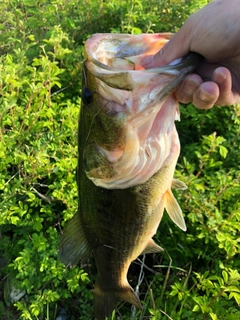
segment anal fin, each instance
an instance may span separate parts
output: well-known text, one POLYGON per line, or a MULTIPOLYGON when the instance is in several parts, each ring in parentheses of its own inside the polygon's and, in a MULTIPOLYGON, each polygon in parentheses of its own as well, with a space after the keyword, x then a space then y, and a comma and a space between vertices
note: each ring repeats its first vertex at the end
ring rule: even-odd
POLYGON ((164 196, 164 205, 169 216, 172 220, 178 227, 184 231, 186 231, 186 225, 183 216, 182 211, 180 207, 171 190, 167 190, 164 196))
POLYGON ((186 190, 188 188, 186 184, 181 181, 177 179, 173 179, 172 182, 171 188, 173 189, 180 190, 186 190))
POLYGON ((86 260, 91 254, 91 250, 85 236, 81 223, 79 212, 77 212, 71 220, 67 224, 65 228, 62 236, 60 242, 58 255, 60 260, 63 264, 68 265, 74 266, 78 264, 82 260, 86 260))
POLYGON ((142 254, 154 253, 158 253, 164 251, 164 249, 155 243, 153 239, 150 239, 146 247, 141 254, 144 255, 142 254))

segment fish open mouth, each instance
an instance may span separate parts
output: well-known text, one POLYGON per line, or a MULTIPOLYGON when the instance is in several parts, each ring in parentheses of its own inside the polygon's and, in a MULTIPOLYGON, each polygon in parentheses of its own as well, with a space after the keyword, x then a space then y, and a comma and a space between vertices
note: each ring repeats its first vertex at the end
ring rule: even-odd
POLYGON ((161 168, 174 146, 174 152, 179 153, 180 148, 179 141, 176 131, 174 121, 179 119, 178 104, 173 94, 185 75, 193 69, 193 63, 184 61, 174 65, 144 70, 140 63, 143 57, 154 54, 167 42, 172 34, 162 34, 131 36, 133 35, 96 34, 87 41, 85 47, 87 59, 85 63, 86 73, 95 83, 95 102, 98 106, 98 110, 92 122, 104 122, 111 121, 117 126, 109 125, 109 129, 102 141, 89 137, 89 142, 86 146, 84 153, 85 170, 88 177, 95 185, 109 189, 123 189, 144 183, 149 179, 161 168), (114 130, 119 130, 119 137, 109 143, 107 136, 113 134, 114 130))

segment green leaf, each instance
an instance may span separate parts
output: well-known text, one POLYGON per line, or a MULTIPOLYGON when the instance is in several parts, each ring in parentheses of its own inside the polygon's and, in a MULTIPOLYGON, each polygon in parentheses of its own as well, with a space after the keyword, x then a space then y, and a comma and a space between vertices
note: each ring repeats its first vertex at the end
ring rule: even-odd
POLYGON ((219 152, 221 156, 225 159, 227 156, 228 152, 227 148, 221 145, 219 147, 219 152))
POLYGON ((238 305, 240 306, 240 294, 235 292, 231 292, 229 296, 229 299, 234 298, 238 305))
POLYGON ((211 312, 210 311, 210 316, 212 320, 218 320, 218 318, 216 314, 211 312))
POLYGON ((228 273, 224 270, 223 269, 222 274, 225 284, 226 283, 228 282, 228 273))
POLYGON ((198 312, 200 309, 199 305, 195 305, 193 309, 191 310, 194 312, 198 312))

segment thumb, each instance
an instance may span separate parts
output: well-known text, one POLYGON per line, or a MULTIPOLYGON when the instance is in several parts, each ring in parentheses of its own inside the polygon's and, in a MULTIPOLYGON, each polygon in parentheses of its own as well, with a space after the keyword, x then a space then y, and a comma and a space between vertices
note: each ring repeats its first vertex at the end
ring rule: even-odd
POLYGON ((148 56, 142 59, 141 64, 144 68, 148 68, 167 65, 173 61, 186 55, 190 50, 190 40, 189 42, 190 37, 188 37, 188 32, 186 32, 186 28, 183 26, 164 46, 161 50, 154 55, 152 56, 148 56))

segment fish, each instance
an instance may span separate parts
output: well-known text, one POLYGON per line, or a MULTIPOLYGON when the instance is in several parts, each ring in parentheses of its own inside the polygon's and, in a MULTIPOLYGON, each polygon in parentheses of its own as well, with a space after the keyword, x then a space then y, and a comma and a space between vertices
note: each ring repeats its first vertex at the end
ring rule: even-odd
POLYGON ((174 178, 174 172, 180 151, 180 143, 174 120, 179 120, 179 109, 174 93, 186 76, 196 68, 201 59, 197 53, 191 53, 167 66, 145 69, 141 64, 142 58, 154 54, 170 40, 172 33, 135 35, 123 34, 94 34, 85 43, 85 59, 82 70, 82 100, 78 128, 78 161, 76 177, 78 188, 78 210, 72 219, 67 223, 60 241, 59 252, 60 261, 67 265, 74 266, 94 255, 98 273, 94 289, 93 309, 96 320, 104 320, 111 315, 119 301, 125 301, 142 310, 142 304, 127 280, 127 275, 130 264, 141 254, 156 253, 164 251, 152 238, 156 233, 165 208, 172 221, 185 232, 186 226, 180 206, 172 193, 172 189, 183 190, 188 187, 184 183, 174 178))

